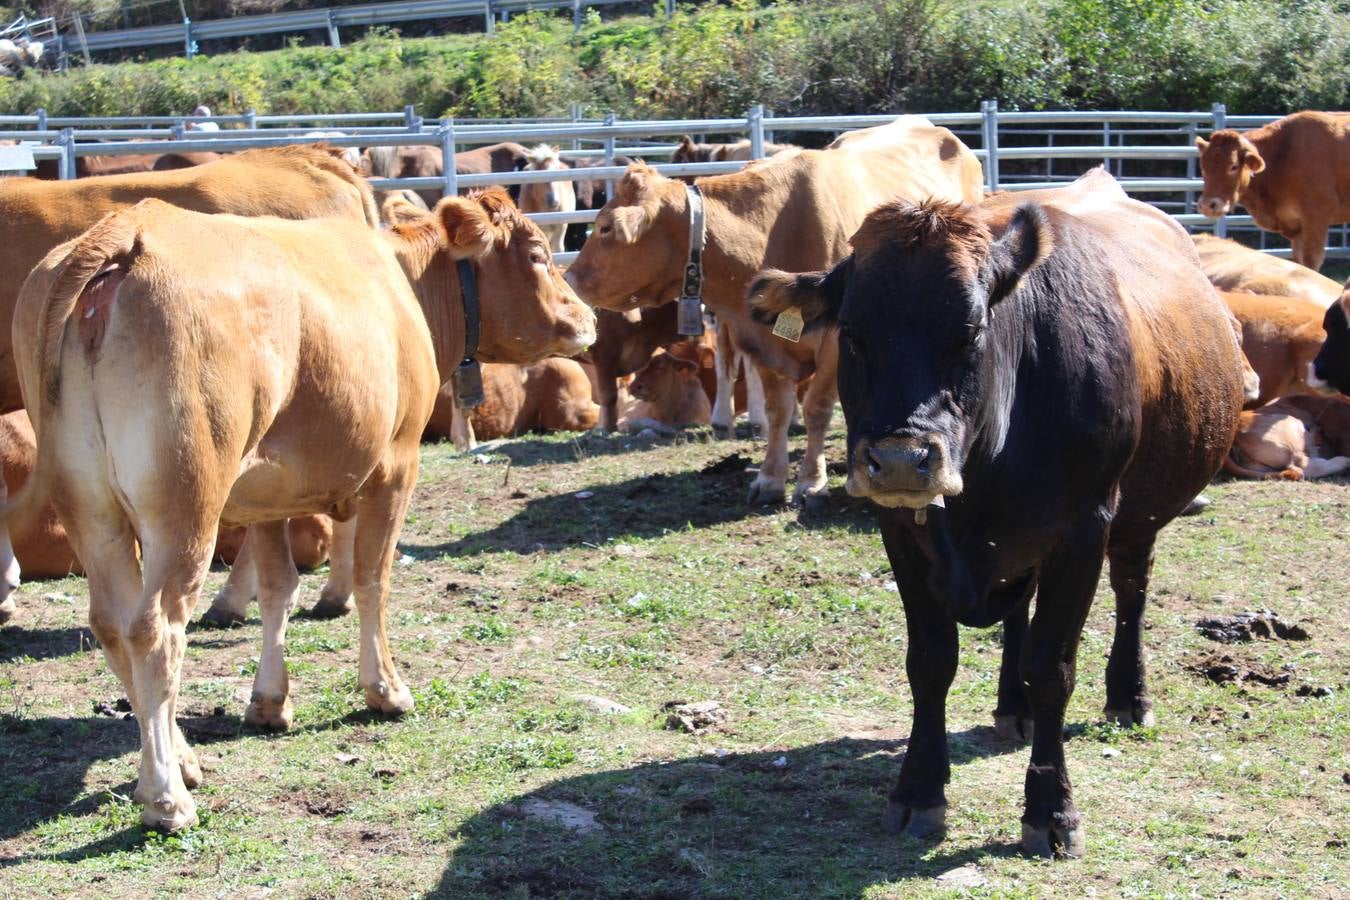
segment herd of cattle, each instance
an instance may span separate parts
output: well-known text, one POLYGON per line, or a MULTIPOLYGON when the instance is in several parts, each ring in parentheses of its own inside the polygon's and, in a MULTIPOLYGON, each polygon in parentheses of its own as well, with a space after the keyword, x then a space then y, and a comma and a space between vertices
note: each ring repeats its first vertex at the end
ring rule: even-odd
MULTIPOLYGON (((235 563, 204 620, 239 623, 255 598, 261 610, 263 645, 245 722, 279 730, 293 722, 283 647, 302 566, 332 561, 315 614, 360 613, 359 682, 370 708, 395 716, 413 707, 384 633, 391 563, 414 485, 423 436, 452 436, 460 443, 530 430, 713 425, 724 432, 747 407, 767 445, 748 500, 772 503, 786 498, 789 427, 799 411, 808 437, 793 496, 818 505, 826 494, 825 438, 837 399, 847 419, 847 493, 872 500, 906 613, 914 731, 883 821, 889 829, 927 836, 944 827, 949 769, 944 707, 957 662, 957 625, 1005 625, 996 730, 1031 742, 1022 842, 1029 853, 1081 855, 1085 831, 1072 799, 1061 739, 1079 638, 1105 556, 1116 601, 1116 633, 1106 673, 1108 717, 1128 725, 1152 720, 1142 658, 1142 616, 1157 531, 1186 508, 1221 467, 1240 475, 1315 477, 1350 468, 1350 399, 1315 390, 1350 390, 1350 293, 1315 272, 1328 223, 1348 220, 1333 174, 1350 172, 1350 116, 1304 112, 1245 135, 1221 130, 1201 145, 1205 212, 1221 216, 1238 203, 1293 240, 1301 267, 1217 238, 1191 238, 1169 217, 1131 198, 1101 169, 1061 189, 984 195, 979 162, 954 134, 917 116, 841 136, 822 151, 783 146, 738 173, 680 182, 635 161, 606 203, 595 184, 565 179, 519 196, 525 207, 603 206, 565 276, 551 261, 564 235, 543 233, 501 188, 441 199, 397 193, 378 211, 369 178, 432 174, 440 157, 414 148, 349 155, 321 146, 258 150, 76 181, 0 178, 0 323, 0 450, 6 489, 2 622, 13 615, 18 574, 87 574, 91 625, 141 724, 142 753, 136 795, 145 824, 173 830, 193 825, 201 768, 174 719, 187 625, 214 555, 235 563), (700 301, 717 326, 692 340, 676 333, 692 262, 700 301), (485 402, 465 414, 455 394, 479 360, 485 402)), ((555 152, 503 144, 457 157, 482 171, 562 167, 555 152)), ((750 148, 685 143, 682 159, 735 158, 750 148)))

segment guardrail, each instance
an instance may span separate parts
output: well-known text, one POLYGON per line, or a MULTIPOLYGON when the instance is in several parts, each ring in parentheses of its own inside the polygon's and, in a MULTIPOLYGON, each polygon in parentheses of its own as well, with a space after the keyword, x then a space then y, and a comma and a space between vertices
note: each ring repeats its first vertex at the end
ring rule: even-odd
MULTIPOLYGON (((396 0, 390 2, 292 11, 194 22, 185 16, 182 22, 105 31, 90 31, 77 26, 75 36, 61 35, 61 50, 63 55, 73 49, 85 53, 175 44, 182 44, 186 57, 191 58, 198 52, 198 41, 245 38, 257 35, 317 31, 326 31, 329 44, 335 48, 341 46, 340 28, 453 18, 483 18, 486 33, 493 33, 498 15, 504 21, 513 13, 539 9, 572 10, 574 27, 580 28, 584 9, 626 2, 630 0, 396 0)), ((674 0, 665 0, 667 15, 673 12, 674 0)))
MULTIPOLYGON (((433 145, 441 150, 443 176, 373 181, 377 190, 440 190, 445 194, 490 184, 513 185, 559 180, 556 172, 509 172, 458 176, 454 164, 459 148, 508 141, 560 143, 565 158, 599 157, 603 164, 580 171, 573 178, 606 182, 608 192, 625 169, 610 164, 619 156, 666 159, 678 145, 670 140, 682 134, 748 137, 756 159, 777 133, 838 132, 887 123, 895 116, 772 116, 756 105, 744 117, 626 122, 612 116, 584 120, 576 107, 569 118, 514 122, 422 119, 411 106, 399 113, 281 116, 238 115, 212 117, 221 131, 191 131, 185 117, 120 117, 81 119, 50 117, 41 110, 30 116, 0 116, 0 139, 36 141, 40 146, 39 158, 58 158, 62 177, 73 177, 77 157, 175 152, 224 151, 321 141, 342 147, 433 145), (327 128, 349 132, 341 137, 306 136, 309 131, 327 128)), ((1198 214, 1194 202, 1201 189, 1194 138, 1202 133, 1225 126, 1252 127, 1273 120, 1275 116, 1230 116, 1218 103, 1208 112, 1005 112, 987 100, 979 111, 929 114, 924 117, 959 134, 982 162, 987 190, 1026 190, 1061 186, 1092 165, 1107 165, 1130 194, 1143 195, 1191 230, 1257 231, 1249 216, 1230 216, 1216 223, 1198 214)), ((744 163, 657 164, 656 169, 672 176, 716 174, 738 170, 744 163)), ((597 213, 590 211, 531 215, 542 224, 592 222, 597 213)), ((1337 231, 1328 256, 1350 257, 1350 236, 1344 226, 1337 231)), ((1258 231, 1262 250, 1288 256, 1278 237, 1258 231)))

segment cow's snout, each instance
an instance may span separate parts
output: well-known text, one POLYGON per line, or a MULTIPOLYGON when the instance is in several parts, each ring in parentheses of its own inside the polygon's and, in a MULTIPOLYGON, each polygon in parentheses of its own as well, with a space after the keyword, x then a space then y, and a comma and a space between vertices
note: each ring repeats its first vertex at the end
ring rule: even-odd
POLYGON ((960 474, 950 460, 945 442, 937 433, 913 436, 891 436, 876 440, 862 439, 855 448, 854 463, 849 474, 847 489, 852 496, 866 497, 883 506, 920 508, 929 504, 938 496, 953 496, 960 493, 962 485, 960 474))
POLYGON ((1217 219, 1227 215, 1231 210, 1231 203, 1219 197, 1205 196, 1200 199, 1197 206, 1200 212, 1208 218, 1217 219))

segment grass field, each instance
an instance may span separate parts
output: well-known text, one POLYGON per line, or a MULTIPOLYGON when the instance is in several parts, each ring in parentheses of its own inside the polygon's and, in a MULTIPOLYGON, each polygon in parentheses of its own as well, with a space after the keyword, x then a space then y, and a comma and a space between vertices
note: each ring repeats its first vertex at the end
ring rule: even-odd
MULTIPOLYGON (((283 736, 254 733, 241 725, 258 651, 258 621, 229 632, 190 630, 180 711, 207 775, 196 795, 203 824, 180 837, 142 831, 133 802, 138 730, 114 711, 120 690, 86 631, 87 591, 81 579, 24 586, 18 619, 0 632, 0 895, 195 896, 704 897, 1095 896, 1344 896, 1350 885, 1350 621, 1347 610, 1350 516, 1348 483, 1217 483, 1208 513, 1174 523, 1162 535, 1146 638, 1158 726, 1125 732, 1102 724, 1103 671, 1113 617, 1109 592, 1100 590, 1081 648, 1079 687, 1069 707, 1067 755, 1088 834, 1086 859, 1051 863, 1023 858, 1017 850, 1026 749, 993 736, 999 630, 962 629, 962 664, 948 702, 953 768, 946 840, 928 843, 885 835, 878 820, 909 732, 904 620, 870 513, 835 490, 829 514, 804 520, 793 510, 746 510, 744 461, 757 459, 762 445, 692 433, 676 443, 592 436, 517 440, 473 458, 441 445, 424 449, 421 484, 402 541, 390 616, 392 646, 419 707, 399 723, 369 718, 355 686, 356 621, 293 620, 288 641, 296 728, 283 736), (1218 645, 1195 631, 1197 618, 1264 607, 1305 626, 1311 639, 1218 645), (667 727, 667 702, 717 700, 728 718, 699 735, 667 727), (1201 672, 1232 666, 1239 682, 1216 685, 1201 672), (610 700, 628 709, 606 713, 582 697, 610 700)), ((316 597, 322 573, 305 576, 305 606, 316 597)))

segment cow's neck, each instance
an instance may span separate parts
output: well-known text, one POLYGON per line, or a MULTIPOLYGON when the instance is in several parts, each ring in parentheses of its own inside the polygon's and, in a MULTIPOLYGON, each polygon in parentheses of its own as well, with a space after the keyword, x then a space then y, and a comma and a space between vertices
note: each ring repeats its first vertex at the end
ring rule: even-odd
MULTIPOLYGON (((720 316, 739 320, 749 314, 744 300, 746 291, 755 274, 763 267, 768 250, 769 234, 785 200, 775 190, 745 190, 743 185, 723 187, 715 180, 699 182, 704 198, 707 232, 703 261, 705 273, 703 293, 704 304, 720 316)), ((680 220, 683 224, 682 246, 688 249, 688 200, 681 191, 680 220)))
POLYGON ((421 308, 432 339, 438 372, 443 382, 447 381, 463 358, 465 346, 465 325, 460 281, 456 264, 444 253, 438 229, 429 224, 412 228, 404 227, 388 237, 394 244, 396 254, 421 308))

